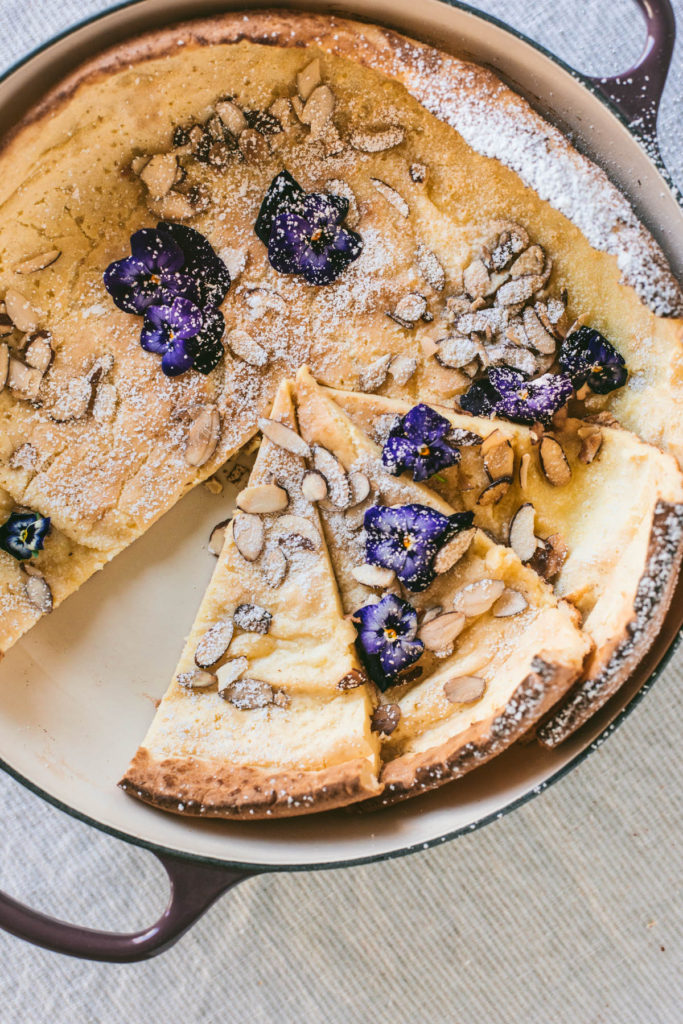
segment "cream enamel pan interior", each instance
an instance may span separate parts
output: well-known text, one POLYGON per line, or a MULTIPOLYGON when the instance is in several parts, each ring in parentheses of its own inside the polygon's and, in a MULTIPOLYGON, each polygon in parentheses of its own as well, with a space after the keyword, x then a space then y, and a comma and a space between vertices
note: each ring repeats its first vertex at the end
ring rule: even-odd
MULTIPOLYGON (((200 821, 160 813, 128 797, 115 786, 178 660, 179 641, 189 628, 214 564, 205 546, 212 526, 230 512, 230 492, 217 497, 200 487, 180 502, 166 517, 22 640, 0 664, 0 754, 7 769, 63 808, 129 840, 199 858, 256 868, 321 866, 370 859, 417 848, 480 824, 539 790, 565 770, 604 732, 641 688, 673 642, 683 614, 683 589, 680 583, 659 640, 628 685, 575 737, 551 753, 533 744, 516 747, 460 781, 386 811, 369 815, 345 813, 252 823, 200 821)), ((581 134, 581 145, 620 184, 666 251, 675 270, 683 268, 683 215, 652 162, 617 118, 571 74, 522 39, 469 12, 434 0, 372 0, 334 5, 335 12, 382 23, 493 67, 556 123, 581 134)), ((27 106, 81 60, 104 47, 144 29, 232 7, 243 9, 260 5, 146 0, 117 10, 73 32, 32 57, 0 84, 0 132, 12 124, 27 106)), ((330 12, 329 4, 308 2, 307 9, 330 12)))

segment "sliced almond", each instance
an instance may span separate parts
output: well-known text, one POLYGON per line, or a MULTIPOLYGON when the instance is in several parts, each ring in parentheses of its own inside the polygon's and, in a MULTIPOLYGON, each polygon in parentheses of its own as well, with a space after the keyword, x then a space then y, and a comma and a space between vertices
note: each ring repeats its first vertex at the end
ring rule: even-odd
POLYGON ((522 562, 527 562, 534 555, 537 545, 537 539, 535 533, 535 507, 530 503, 525 503, 518 509, 510 523, 509 532, 509 542, 512 549, 522 562))
POLYGON ((26 580, 25 589, 26 596, 31 605, 37 609, 41 614, 49 614, 53 609, 53 597, 51 589, 45 578, 41 572, 32 568, 32 569, 26 580))
POLYGON ((210 552, 217 557, 221 554, 225 540, 226 531, 231 521, 231 517, 220 522, 214 526, 209 537, 208 548, 210 552))
POLYGON ((544 282, 542 277, 538 275, 529 275, 511 280, 499 288, 496 293, 496 305, 501 306, 508 307, 527 302, 536 291, 541 287, 544 282))
POLYGON ((353 471, 348 475, 348 479, 351 490, 352 502, 357 505, 366 500, 370 493, 371 487, 369 479, 364 473, 357 471, 353 471))
POLYGON ((487 446, 485 452, 482 444, 482 451, 485 471, 493 482, 503 477, 512 477, 514 470, 514 451, 509 440, 503 438, 497 445, 487 446))
POLYGON ((466 267, 463 273, 463 283, 465 290, 472 299, 483 297, 487 292, 491 283, 488 271, 484 263, 480 258, 476 258, 466 267))
POLYGON ((367 683, 367 678, 364 673, 356 669, 352 669, 341 678, 336 684, 336 688, 343 691, 358 688, 358 687, 367 683))
POLYGON ((221 420, 219 412, 215 405, 207 405, 202 408, 191 423, 188 432, 184 455, 185 462, 190 466, 199 467, 203 465, 212 457, 216 450, 220 436, 221 428, 221 420))
POLYGON ((282 511, 288 507, 289 497, 285 489, 276 484, 260 484, 247 487, 237 495, 236 503, 237 507, 245 512, 253 514, 268 514, 282 511))
POLYGON ((426 311, 427 307, 427 303, 425 297, 419 293, 415 292, 411 292, 404 296, 397 304, 394 309, 393 315, 396 320, 406 322, 411 325, 421 318, 426 311))
POLYGON ((533 347, 542 354, 553 354, 556 349, 556 341, 554 335, 546 330, 534 309, 527 307, 522 313, 524 328, 527 336, 533 347))
POLYGON ((301 100, 305 102, 316 87, 320 84, 321 80, 320 61, 317 57, 297 74, 296 81, 297 90, 301 100))
POLYGON ((278 533, 278 542, 287 548, 291 547, 295 549, 300 548, 311 550, 316 550, 320 547, 321 541, 320 533, 312 523, 303 516, 293 515, 284 515, 275 520, 273 528, 278 533))
POLYGON ((492 267, 497 270, 503 269, 510 261, 516 255, 529 245, 529 236, 525 229, 520 225, 514 222, 508 222, 496 237, 490 247, 490 262, 492 267))
POLYGON ((542 274, 545 263, 545 254, 541 246, 535 244, 530 246, 520 254, 510 267, 510 274, 513 279, 521 276, 538 275, 542 274))
POLYGON ((5 295, 5 304, 6 312, 17 329, 24 333, 31 333, 37 330, 39 322, 38 314, 27 298, 14 288, 8 288, 5 295))
POLYGON ((291 97, 291 105, 299 121, 302 122, 302 118, 304 106, 304 104, 298 95, 291 97))
POLYGON ((407 384, 414 374, 417 368, 417 359, 412 357, 404 356, 397 356, 392 358, 388 368, 388 372, 399 386, 407 384))
POLYGON ((496 479, 481 491, 477 500, 478 506, 487 507, 497 504, 508 492, 512 483, 512 478, 508 476, 496 479))
POLYGON ((343 466, 336 456, 326 448, 320 445, 314 445, 312 450, 313 466, 325 478, 328 488, 328 498, 335 507, 342 509, 348 508, 352 501, 351 489, 348 477, 343 466))
POLYGON ((283 552, 280 548, 273 548, 261 559, 260 568, 263 575, 268 586, 274 589, 278 588, 283 582, 287 574, 288 568, 288 564, 287 559, 283 552))
POLYGON ((395 571, 370 564, 364 564, 353 568, 351 572, 354 578, 360 583, 365 586, 383 588, 390 586, 395 578, 395 571))
POLYGON ((379 705, 374 711, 371 718, 371 730, 381 735, 387 736, 392 734, 400 722, 401 714, 401 710, 399 705, 395 703, 387 703, 379 705))
POLYGON ((2 391, 8 379, 10 361, 8 344, 4 343, 0 343, 0 391, 2 391))
POLYGON ((209 669, 225 656, 228 649, 234 633, 234 626, 232 620, 226 618, 216 622, 204 633, 197 646, 195 653, 195 664, 201 669, 209 669))
POLYGON ((566 560, 568 553, 567 547, 560 534, 555 534, 540 542, 533 556, 529 562, 529 566, 548 582, 552 582, 560 571, 566 560))
POLYGON ((485 456, 489 450, 490 450, 505 442, 507 439, 500 429, 497 428, 484 438, 481 444, 481 455, 485 456))
POLYGON ((49 335, 42 333, 38 333, 29 341, 24 351, 24 359, 27 365, 34 367, 44 373, 49 366, 53 356, 53 352, 50 341, 49 335))
POLYGON ((392 358, 391 353, 377 358, 365 367, 359 375, 358 386, 359 390, 368 393, 374 392, 384 384, 388 373, 392 358))
POLYGON ((265 367, 269 361, 268 352, 245 331, 240 329, 234 329, 227 335, 227 342, 230 349, 235 356, 252 366, 261 367, 265 367))
POLYGON ((506 588, 492 607, 492 614, 496 617, 510 617, 518 614, 522 612, 529 606, 526 598, 521 592, 511 588, 506 588))
POLYGON ((504 591, 505 585, 502 580, 486 578, 466 585, 458 590, 454 596, 453 603, 454 609, 469 617, 478 616, 487 612, 504 591))
POLYGON ((385 200, 397 210, 402 217, 408 218, 410 211, 408 204, 399 193, 385 182, 377 178, 371 177, 370 180, 375 188, 385 200))
POLYGON ((262 520, 256 515, 245 513, 235 515, 233 522, 233 539, 238 552, 248 561, 255 561, 261 555, 265 542, 265 528, 262 520))
POLYGON ((324 500, 327 496, 328 490, 327 482, 324 476, 318 471, 312 470, 305 473, 302 479, 302 492, 305 498, 311 502, 316 502, 324 500))
POLYGON ((233 621, 236 626, 246 632, 262 634, 268 634, 272 620, 272 615, 265 607, 251 603, 242 603, 235 610, 233 617, 233 621))
POLYGON ((22 275, 34 273, 45 269, 54 263, 61 255, 61 250, 57 249, 51 249, 28 258, 14 265, 13 269, 15 273, 22 275))
POLYGON ((258 422, 259 429, 272 443, 300 457, 307 458, 311 455, 311 448, 295 430, 283 423, 269 418, 261 417, 258 422))
POLYGON ((433 569, 438 574, 442 574, 450 570, 464 555, 467 551, 474 537, 476 530, 472 528, 461 531, 457 534, 443 547, 438 552, 433 563, 433 569))
POLYGON ((271 150, 270 145, 266 137, 254 128, 247 128, 240 134, 238 143, 240 151, 248 163, 257 164, 265 163, 270 156, 271 150))
POLYGON ((83 418, 87 413, 92 397, 92 383, 85 377, 78 377, 69 381, 66 388, 60 394, 50 411, 51 418, 57 422, 68 422, 83 418))
POLYGON ((520 488, 521 486, 522 491, 526 491, 528 484, 528 478, 529 468, 531 461, 531 456, 529 452, 522 453, 520 464, 519 473, 520 488))
POLYGON ((9 461, 9 465, 11 469, 19 469, 31 471, 36 468, 38 457, 38 453, 35 447, 29 443, 24 443, 13 451, 9 461))
POLYGON ((539 448, 539 458, 542 470, 547 480, 554 486, 564 486, 568 484, 572 475, 571 468, 561 444, 554 438, 546 434, 542 439, 539 448))
POLYGON ((230 99, 226 98, 216 103, 215 108, 216 112, 222 123, 235 138, 238 138, 242 132, 247 128, 247 122, 244 114, 240 107, 230 99))
POLYGON ((422 616, 421 625, 424 625, 443 613, 443 607, 440 605, 435 605, 425 610, 422 616))
POLYGON ((415 254, 415 260, 418 271, 428 284, 437 291, 441 291, 445 284, 445 272, 437 256, 425 246, 421 244, 417 248, 415 254))
POLYGON ((139 176, 147 188, 151 196, 156 199, 161 199, 170 192, 176 180, 178 168, 177 157, 175 153, 158 153, 152 157, 142 170, 139 176))
POLYGON ((603 439, 603 435, 599 430, 582 438, 582 442, 578 457, 581 462, 585 464, 590 464, 596 457, 601 447, 603 439))
POLYGON ((26 366, 19 360, 10 357, 7 378, 7 386, 15 393, 17 397, 29 400, 35 400, 38 396, 43 377, 43 373, 38 369, 26 366))
POLYGON ((114 417, 116 412, 117 398, 117 390, 115 385, 104 382, 97 386, 94 402, 92 408, 92 415, 99 424, 111 421, 114 417))
POLYGON ((426 622, 422 623, 417 635, 428 650, 437 651, 442 651, 449 648, 465 626, 466 618, 462 612, 453 611, 440 614, 426 622))
POLYGON ((447 336, 439 342, 436 354, 437 361, 443 366, 454 369, 460 369, 471 363, 480 353, 480 346, 468 336, 455 333, 447 336))
POLYGON ((186 689, 203 689, 216 684, 217 678, 215 674, 200 668, 187 671, 180 674, 176 677, 177 684, 186 689))
POLYGON ((360 130, 351 132, 350 143, 353 148, 361 152, 370 153, 382 152, 400 145, 404 140, 406 134, 400 126, 392 126, 388 129, 373 132, 360 130))
POLYGON ((444 684, 444 694, 449 703, 468 704, 473 703, 482 698, 486 688, 486 684, 485 680, 479 677, 466 675, 452 678, 444 684))
POLYGON ((301 121, 310 126, 311 133, 314 137, 320 135, 324 127, 331 117, 335 106, 335 98, 333 92, 327 85, 322 84, 315 87, 304 104, 301 114, 301 121))
POLYGON ((272 703, 274 694, 271 686, 263 681, 251 678, 241 678, 227 685, 219 691, 220 696, 241 710, 252 710, 264 707, 272 703))
POLYGON ((230 685, 238 680, 248 668, 248 658, 241 656, 229 660, 219 667, 216 672, 218 691, 221 695, 230 685))

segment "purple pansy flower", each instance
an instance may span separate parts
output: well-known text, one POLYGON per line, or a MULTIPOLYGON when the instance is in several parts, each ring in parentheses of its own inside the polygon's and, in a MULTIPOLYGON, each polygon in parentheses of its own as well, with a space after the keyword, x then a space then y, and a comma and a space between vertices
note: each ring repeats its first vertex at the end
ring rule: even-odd
POLYGON ((419 659, 424 649, 423 643, 416 638, 417 628, 417 613, 409 603, 392 594, 388 594, 375 604, 367 605, 358 610, 353 617, 358 634, 358 642, 369 673, 380 689, 385 690, 401 671, 419 659))
POLYGON ((501 396, 491 383, 487 376, 473 382, 468 391, 459 397, 460 407, 471 415, 489 417, 495 413, 497 404, 501 396))
POLYGON ((514 422, 530 425, 537 421, 546 422, 567 402, 573 391, 571 379, 565 374, 546 374, 531 381, 520 371, 507 367, 489 368, 488 381, 477 381, 460 399, 460 404, 463 409, 476 415, 498 415, 514 422))
POLYGON ((199 303, 202 308, 219 306, 228 292, 231 281, 229 272, 224 262, 217 254, 209 242, 201 233, 186 225, 169 222, 160 222, 157 229, 160 234, 179 246, 184 256, 183 273, 191 277, 199 289, 199 303))
POLYGON ((364 525, 366 533, 366 561, 371 564, 394 570, 399 580, 410 590, 415 592, 424 590, 434 579, 433 562, 438 550, 457 533, 471 526, 473 521, 473 512, 456 513, 447 516, 429 507, 417 503, 393 507, 373 506, 365 512, 364 525))
POLYGON ((140 342, 143 349, 162 355, 162 370, 168 376, 176 376, 191 368, 193 364, 193 358, 188 350, 187 341, 199 334, 203 325, 203 316, 201 310, 193 303, 183 297, 175 297, 168 305, 148 306, 141 334, 140 342))
POLYGON ((451 425, 447 419, 425 404, 421 403, 413 407, 391 430, 383 448, 382 463, 389 472, 395 475, 410 469, 414 481, 424 481, 440 470, 456 464, 460 458, 460 452, 448 442, 447 436, 451 430, 451 425))
POLYGON ((225 328, 225 320, 220 310, 208 306, 203 312, 203 325, 200 331, 185 342, 186 351, 192 358, 192 367, 202 374, 208 374, 217 366, 224 353, 224 348, 222 340, 225 328))
POLYGON ((50 528, 51 521, 49 517, 43 517, 34 512, 13 512, 0 528, 0 548, 8 553, 18 560, 26 560, 37 555, 39 551, 43 549, 45 538, 50 528))
POLYGON ((104 282, 116 305, 127 312, 146 316, 140 337, 143 349, 162 355, 162 370, 168 376, 176 376, 194 367, 199 373, 208 374, 215 368, 223 354, 224 318, 218 307, 230 287, 230 276, 227 268, 206 238, 194 229, 182 224, 161 221, 155 229, 145 228, 131 236, 131 256, 111 264, 105 272, 104 282))
POLYGON ((282 171, 272 182, 262 204, 255 226, 255 232, 268 248, 269 260, 274 269, 283 274, 300 274, 308 284, 325 285, 334 281, 349 263, 357 259, 363 249, 363 242, 358 234, 341 225, 349 209, 348 200, 341 196, 323 193, 306 193, 287 171, 282 171))
POLYGON ((594 329, 586 326, 582 326, 564 339, 559 352, 559 364, 562 370, 570 376, 575 388, 579 388, 586 383, 594 393, 606 394, 623 386, 626 382, 628 374, 624 359, 604 336, 594 329))
POLYGON ((180 269, 184 267, 185 258, 182 249, 171 237, 151 228, 144 228, 134 233, 131 238, 131 255, 109 265, 104 275, 104 283, 115 304, 125 312, 142 315, 151 304, 164 304, 172 295, 181 295, 195 302, 199 302, 199 289, 192 277, 180 269))

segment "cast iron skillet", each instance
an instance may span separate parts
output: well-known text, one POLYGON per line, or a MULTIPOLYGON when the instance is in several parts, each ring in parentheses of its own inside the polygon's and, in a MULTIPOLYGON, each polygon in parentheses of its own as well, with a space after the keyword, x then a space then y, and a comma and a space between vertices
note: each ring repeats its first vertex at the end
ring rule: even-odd
MULTIPOLYGON (((129 962, 149 958, 167 949, 204 913, 219 896, 241 880, 263 871, 332 866, 331 862, 296 864, 237 864, 168 849, 137 835, 129 834, 86 815, 36 785, 9 764, 0 762, 0 766, 53 804, 95 826, 151 850, 160 859, 169 876, 172 894, 162 918, 145 930, 132 934, 116 934, 86 929, 45 916, 0 893, 0 927, 35 944, 73 956, 113 962, 129 962)), ((638 0, 647 21, 647 41, 637 63, 621 76, 599 79, 579 75, 548 52, 495 19, 482 15, 452 0, 444 0, 451 9, 442 11, 444 20, 469 17, 509 33, 528 50, 526 60, 539 63, 539 53, 555 62, 557 75, 569 72, 612 111, 611 123, 618 128, 617 118, 638 141, 669 187, 673 187, 660 156, 656 135, 657 113, 673 50, 675 26, 670 0, 638 0)), ((161 8, 152 0, 133 0, 85 22, 35 51, 7 72, 0 85, 15 87, 15 99, 0 117, 14 119, 66 71, 97 50, 133 34, 182 17, 196 17, 230 5, 210 2, 200 8, 186 0, 172 0, 161 8), (47 73, 31 75, 33 65, 43 57, 47 73)), ((568 772, 622 722, 659 675, 683 637, 683 576, 660 634, 631 680, 609 705, 607 716, 599 719, 602 731, 590 733, 574 755, 536 786, 506 804, 502 810, 507 813, 568 772)), ((386 5, 382 0, 360 0, 344 4, 342 14, 387 24, 411 34, 429 36, 429 30, 418 31, 408 15, 399 15, 401 4, 386 5)), ((457 836, 500 816, 500 812, 482 815, 466 826, 417 844, 397 839, 390 849, 368 856, 353 856, 344 863, 353 863, 401 855, 457 836)), ((674 242, 667 246, 669 225, 655 201, 645 221, 668 251, 673 267, 680 268, 681 254, 674 242)), ((593 147, 606 170, 620 181, 617 151, 623 143, 601 147, 595 137, 595 126, 584 125, 594 133, 593 147)), ((534 96, 533 84, 521 89, 547 115, 551 103, 541 95, 534 96)), ((564 127, 567 123, 566 112, 554 107, 550 116, 564 127)), ((305 6, 329 11, 329 5, 313 1, 305 6)), ((478 61, 486 64, 486 53, 470 53, 478 61)), ((629 195, 639 213, 637 195, 629 195)), ((260 6, 248 1, 234 7, 260 6)), ((427 41, 440 43, 433 31, 427 41)), ((489 62, 507 78, 506 70, 489 62)))

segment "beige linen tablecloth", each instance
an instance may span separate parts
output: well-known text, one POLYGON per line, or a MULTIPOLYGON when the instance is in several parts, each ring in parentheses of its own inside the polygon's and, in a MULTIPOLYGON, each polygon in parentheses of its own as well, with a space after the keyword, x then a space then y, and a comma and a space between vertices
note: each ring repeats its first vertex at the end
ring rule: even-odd
MULTIPOLYGON (((276 875, 248 880, 216 905, 178 945, 158 960, 135 966, 110 966, 80 962, 41 951, 0 933, 0 1023, 5 1024, 317 1024, 443 1024, 679 1024, 683 1019, 681 876, 681 757, 683 658, 679 655, 624 725, 569 776, 529 804, 479 832, 407 858, 344 870, 276 875)), ((126 930, 145 926, 160 912, 167 897, 163 871, 151 855, 110 838, 53 809, 6 776, 0 775, 0 886, 38 908, 92 927, 126 930)), ((625 69, 643 45, 643 23, 632 0, 535 0, 482 0, 474 5, 508 21, 582 70, 603 74, 625 69)), ((114 5, 103 0, 0 0, 0 66, 7 67, 29 50, 84 17, 114 5)), ((680 135, 683 80, 679 50, 664 102, 661 131, 665 156, 678 183, 683 185, 683 146, 680 135)), ((683 1, 676 0, 679 24, 683 27, 683 1)))

